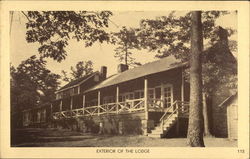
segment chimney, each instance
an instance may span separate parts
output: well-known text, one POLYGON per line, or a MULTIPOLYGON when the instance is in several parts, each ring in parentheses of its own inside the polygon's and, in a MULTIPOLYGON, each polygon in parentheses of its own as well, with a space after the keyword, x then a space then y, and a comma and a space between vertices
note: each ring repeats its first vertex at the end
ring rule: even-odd
POLYGON ((106 79, 107 73, 107 67, 106 66, 102 66, 100 71, 101 77, 102 79, 106 79))
POLYGON ((123 64, 119 64, 117 70, 118 73, 124 72, 124 71, 128 70, 128 65, 123 64))
POLYGON ((227 45, 228 43, 228 34, 227 30, 219 26, 218 29, 218 34, 220 41, 227 45))

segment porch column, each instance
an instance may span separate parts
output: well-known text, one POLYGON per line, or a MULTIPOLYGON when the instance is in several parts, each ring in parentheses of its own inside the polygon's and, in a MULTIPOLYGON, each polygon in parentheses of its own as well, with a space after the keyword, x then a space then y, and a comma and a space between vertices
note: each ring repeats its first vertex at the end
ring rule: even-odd
POLYGON ((181 101, 184 101, 184 83, 185 81, 184 76, 183 67, 181 73, 182 73, 181 76, 181 101))
POLYGON ((71 99, 70 104, 70 110, 74 109, 73 108, 73 97, 71 95, 70 101, 71 99))
POLYGON ((53 104, 51 102, 50 107, 50 115, 49 120, 52 119, 53 119, 53 104))
POLYGON ((83 103, 82 107, 84 108, 85 106, 85 102, 86 98, 84 94, 83 96, 83 103))
POLYGON ((53 104, 51 102, 50 107, 51 115, 53 112, 53 104))
POLYGON ((118 106, 119 100, 119 87, 117 85, 116 90, 116 104, 117 102, 116 111, 117 115, 118 114, 119 108, 119 104, 118 106))
POLYGON ((80 86, 78 86, 78 94, 80 94, 80 86))
MULTIPOLYGON (((182 101, 186 100, 184 98, 184 85, 185 81, 184 76, 183 67, 181 70, 181 101, 182 101)), ((184 111, 184 106, 181 104, 180 106, 182 111, 184 111)))
POLYGON ((144 84, 144 94, 145 102, 144 100, 145 104, 144 102, 145 107, 144 105, 145 113, 145 120, 143 121, 145 121, 144 125, 145 123, 144 131, 144 135, 147 135, 148 123, 148 81, 145 77, 144 84))
POLYGON ((100 91, 98 91, 98 115, 99 117, 100 109, 101 108, 99 108, 101 104, 100 105, 101 101, 100 95, 101 95, 100 91))
POLYGON ((83 105, 82 106, 83 110, 83 114, 85 113, 85 109, 84 111, 85 107, 85 102, 86 98, 85 100, 85 95, 83 95, 83 105))
POLYGON ((161 103, 160 101, 162 109, 164 110, 164 103, 165 105, 164 100, 164 86, 162 82, 161 85, 161 103))
POLYGON ((145 104, 144 109, 145 107, 145 119, 148 120, 148 81, 146 78, 144 81, 144 92, 145 104))
POLYGON ((63 111, 62 110, 62 99, 61 99, 59 108, 59 112, 63 111))

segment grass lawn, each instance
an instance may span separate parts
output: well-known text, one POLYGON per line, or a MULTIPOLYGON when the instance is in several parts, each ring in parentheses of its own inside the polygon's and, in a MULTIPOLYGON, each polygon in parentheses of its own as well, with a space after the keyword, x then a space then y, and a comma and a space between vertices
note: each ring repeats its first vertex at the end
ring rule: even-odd
MULTIPOLYGON (((19 129, 14 132, 12 136, 12 146, 17 147, 186 147, 186 138, 162 138, 164 139, 156 138, 152 138, 145 136, 133 135, 119 136, 109 135, 85 134, 78 132, 73 132, 69 130, 47 129, 19 129)), ((205 143, 206 147, 237 147, 237 141, 231 141, 225 138, 204 138, 205 143)))

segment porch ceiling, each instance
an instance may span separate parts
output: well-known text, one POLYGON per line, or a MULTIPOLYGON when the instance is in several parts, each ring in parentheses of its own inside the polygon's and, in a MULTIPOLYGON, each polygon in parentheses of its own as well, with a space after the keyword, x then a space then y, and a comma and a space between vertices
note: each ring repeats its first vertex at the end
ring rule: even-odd
POLYGON ((131 69, 128 70, 118 74, 113 75, 109 77, 105 80, 93 87, 85 91, 86 92, 88 92, 106 87, 121 83, 138 78, 148 75, 165 71, 173 69, 186 65, 188 63, 183 63, 172 56, 164 58, 163 59, 148 63, 144 65, 131 69))

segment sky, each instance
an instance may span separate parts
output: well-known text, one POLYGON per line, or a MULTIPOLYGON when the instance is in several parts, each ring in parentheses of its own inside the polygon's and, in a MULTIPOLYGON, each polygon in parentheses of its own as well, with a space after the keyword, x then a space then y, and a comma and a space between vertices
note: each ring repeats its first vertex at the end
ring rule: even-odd
MULTIPOLYGON (((91 60, 93 63, 94 71, 100 70, 100 66, 107 66, 108 70, 107 72, 108 76, 117 73, 117 66, 120 62, 114 57, 115 51, 114 53, 115 46, 110 44, 102 43, 104 44, 96 43, 91 47, 85 47, 83 42, 77 42, 74 40, 70 40, 68 45, 66 49, 68 55, 65 60, 59 63, 51 59, 47 59, 47 68, 51 70, 54 73, 61 74, 62 69, 69 72, 71 66, 75 66, 76 62, 91 60)), ((13 17, 12 23, 10 25, 11 29, 10 36, 10 62, 16 67, 24 60, 35 54, 35 55, 39 55, 37 50, 40 44, 36 43, 27 43, 25 39, 25 35, 26 31, 25 24, 28 20, 19 12, 14 12, 13 17)), ((113 15, 110 20, 112 21, 109 25, 109 29, 114 32, 120 30, 122 26, 133 27, 139 27, 139 23, 141 19, 154 19, 160 16, 168 15, 170 11, 163 12, 155 11, 125 11, 121 12, 113 12, 113 15)), ((234 13, 222 16, 216 21, 216 25, 219 25, 223 27, 229 27, 233 29, 237 29, 237 15, 234 13)), ((137 51, 133 56, 137 62, 145 63, 157 60, 154 56, 155 54, 146 50, 137 51)), ((229 38, 237 40, 237 34, 236 34, 229 38)), ((181 15, 185 13, 185 11, 176 13, 181 15)), ((62 86, 66 83, 62 82, 62 86)))

